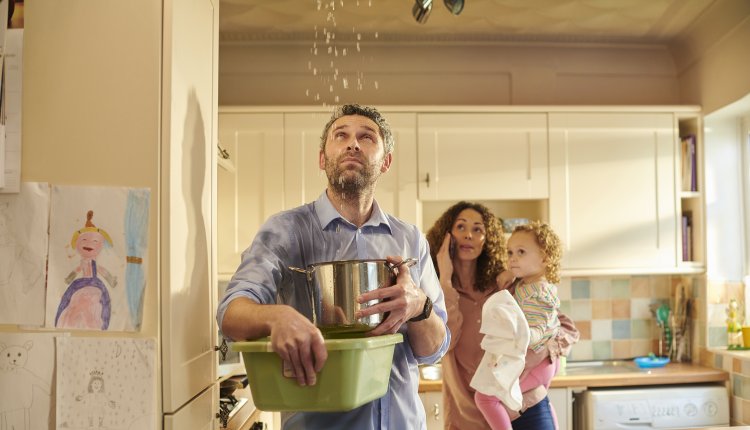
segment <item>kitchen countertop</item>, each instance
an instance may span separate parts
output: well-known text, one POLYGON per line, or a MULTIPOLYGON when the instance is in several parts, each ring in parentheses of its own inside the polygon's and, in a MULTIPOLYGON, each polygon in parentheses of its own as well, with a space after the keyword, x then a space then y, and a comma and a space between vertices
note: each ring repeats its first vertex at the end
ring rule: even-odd
MULTIPOLYGON (((576 373, 575 375, 566 375, 564 371, 560 371, 552 380, 551 388, 561 388, 574 387, 578 388, 601 387, 612 387, 681 384, 715 382, 723 382, 729 380, 729 374, 725 371, 687 363, 671 363, 662 368, 640 369, 633 371, 614 371, 604 374, 600 372, 589 374, 576 373)), ((442 391, 442 380, 432 381, 420 380, 419 392, 442 391)))

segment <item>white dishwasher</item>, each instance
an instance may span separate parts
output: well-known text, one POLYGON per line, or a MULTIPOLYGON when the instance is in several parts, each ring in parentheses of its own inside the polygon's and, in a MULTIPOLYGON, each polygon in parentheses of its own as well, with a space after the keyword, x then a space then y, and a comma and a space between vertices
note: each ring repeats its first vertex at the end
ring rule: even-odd
POLYGON ((675 386, 666 386, 608 389, 589 389, 582 393, 582 410, 580 416, 583 430, 644 429, 664 429, 712 427, 729 426, 730 422, 728 393, 726 387, 718 385, 679 385, 675 386))

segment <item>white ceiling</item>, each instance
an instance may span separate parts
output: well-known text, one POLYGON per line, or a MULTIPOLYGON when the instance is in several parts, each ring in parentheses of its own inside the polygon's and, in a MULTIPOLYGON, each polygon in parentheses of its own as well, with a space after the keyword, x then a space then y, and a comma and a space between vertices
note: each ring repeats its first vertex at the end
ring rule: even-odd
POLYGON ((415 0, 220 0, 220 41, 303 41, 320 39, 324 33, 330 33, 340 40, 357 40, 357 35, 365 40, 398 41, 436 40, 441 41, 540 41, 544 42, 665 43, 687 30, 691 24, 717 0, 465 0, 465 7, 458 16, 452 15, 441 0, 433 0, 431 15, 425 24, 418 24, 412 16, 412 10, 415 0))

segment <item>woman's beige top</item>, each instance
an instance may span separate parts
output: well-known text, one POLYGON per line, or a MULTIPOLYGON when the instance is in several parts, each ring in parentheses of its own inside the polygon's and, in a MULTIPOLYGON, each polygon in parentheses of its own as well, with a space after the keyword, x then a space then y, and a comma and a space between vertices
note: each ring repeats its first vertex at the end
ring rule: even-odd
POLYGON ((468 294, 453 289, 445 292, 448 317, 448 326, 451 332, 451 344, 448 351, 441 361, 443 373, 443 400, 445 415, 445 429, 490 429, 474 402, 474 389, 469 386, 472 377, 484 353, 480 345, 483 336, 480 332, 482 308, 488 297, 493 294, 495 290, 488 291, 477 300, 472 299, 468 294))

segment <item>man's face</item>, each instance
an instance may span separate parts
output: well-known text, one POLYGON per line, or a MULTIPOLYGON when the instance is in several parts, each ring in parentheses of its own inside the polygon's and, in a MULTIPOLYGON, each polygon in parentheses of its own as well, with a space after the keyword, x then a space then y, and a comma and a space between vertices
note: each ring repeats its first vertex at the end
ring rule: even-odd
POLYGON ((349 192, 356 194, 373 187, 380 175, 388 170, 391 162, 391 154, 385 154, 383 141, 379 133, 377 124, 367 117, 356 115, 347 115, 336 120, 330 127, 326 141, 325 150, 320 152, 319 164, 321 169, 325 170, 329 183, 333 189, 344 193, 349 192))

